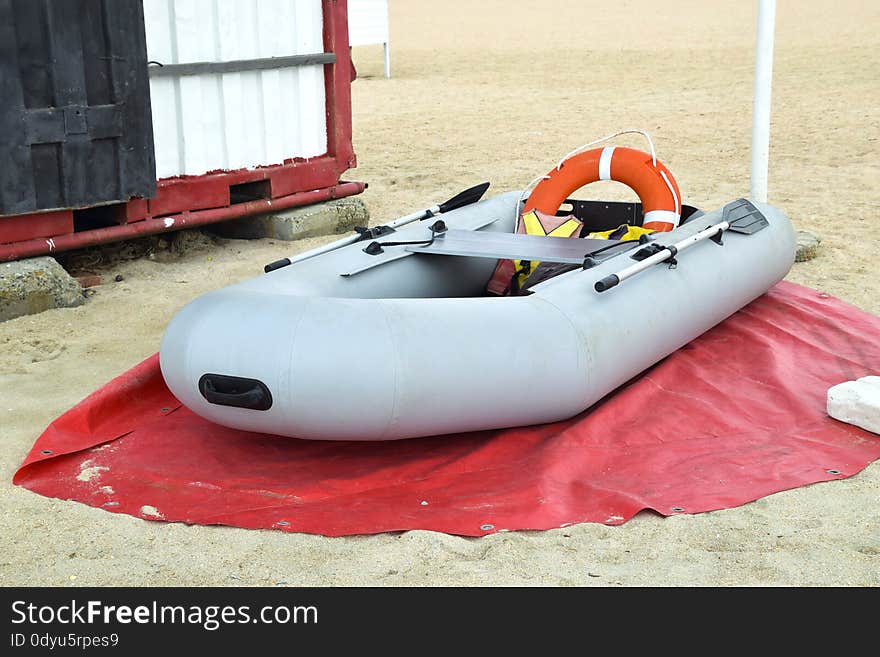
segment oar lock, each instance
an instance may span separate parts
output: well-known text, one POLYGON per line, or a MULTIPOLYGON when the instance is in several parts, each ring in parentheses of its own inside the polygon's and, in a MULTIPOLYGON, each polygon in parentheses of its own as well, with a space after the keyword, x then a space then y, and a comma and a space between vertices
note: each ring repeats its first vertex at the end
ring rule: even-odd
POLYGON ((668 263, 670 269, 676 269, 678 262, 675 257, 678 252, 678 248, 673 245, 665 246, 657 243, 653 243, 648 246, 641 249, 629 257, 637 261, 642 261, 652 256, 665 251, 670 254, 664 261, 668 263))
MULTIPOLYGON (((373 256, 383 253, 385 246, 427 245, 432 244, 437 236, 448 231, 448 227, 442 219, 437 219, 429 228, 432 237, 428 240, 402 241, 381 242, 373 241, 363 249, 363 252, 373 256)), ((395 232, 393 228, 389 232, 395 232)), ((357 227, 356 231, 361 232, 357 227)), ((379 227, 383 229, 388 227, 379 227)))
POLYGON ((370 239, 375 239, 389 234, 395 232, 395 229, 386 225, 382 225, 370 228, 362 226, 357 226, 353 227, 354 231, 359 234, 357 241, 362 241, 370 239))

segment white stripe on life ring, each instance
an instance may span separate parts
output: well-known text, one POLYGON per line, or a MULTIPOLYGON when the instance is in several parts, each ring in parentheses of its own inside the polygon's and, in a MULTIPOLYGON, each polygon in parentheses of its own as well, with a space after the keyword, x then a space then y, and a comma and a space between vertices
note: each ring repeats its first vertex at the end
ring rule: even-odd
POLYGON ((653 222, 670 223, 673 227, 677 227, 681 216, 677 213, 667 210, 653 210, 644 214, 643 225, 653 222))
POLYGON ((616 147, 612 146, 604 147, 600 156, 599 167, 599 180, 611 180, 611 163, 614 151, 616 147))

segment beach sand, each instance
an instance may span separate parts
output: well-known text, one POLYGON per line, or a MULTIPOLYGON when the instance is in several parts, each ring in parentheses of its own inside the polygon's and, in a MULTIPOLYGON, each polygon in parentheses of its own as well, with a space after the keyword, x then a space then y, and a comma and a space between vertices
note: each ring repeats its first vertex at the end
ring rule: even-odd
MULTIPOLYGON (((181 306, 208 290, 260 274, 262 264, 332 239, 232 241, 198 238, 179 255, 167 250, 133 259, 110 258, 91 266, 109 279, 83 307, 50 311, 0 323, 0 509, 0 585, 51 585, 310 585, 869 586, 880 585, 880 463, 852 477, 777 493, 733 509, 665 518, 646 512, 620 526, 583 524, 556 530, 512 532, 471 539, 423 531, 341 538, 152 522, 38 495, 10 484, 14 472, 46 425, 87 395, 157 350, 166 323, 181 306)), ((377 224, 437 203, 478 182, 491 181, 490 194, 521 188, 576 146, 621 129, 638 128, 651 132, 660 158, 676 176, 686 203, 708 210, 748 193, 756 3, 734 0, 651 2, 391 0, 392 80, 384 79, 381 45, 353 49, 359 77, 353 84, 354 144, 360 166, 344 177, 370 183, 362 197, 377 224)), ((876 54, 880 45, 880 3, 854 0, 778 2, 768 199, 788 213, 795 225, 823 238, 817 259, 794 265, 787 279, 828 293, 880 315, 880 275, 877 268, 880 98, 876 54)), ((631 199, 635 195, 616 183, 600 183, 580 191, 583 198, 631 199)), ((638 135, 627 135, 614 143, 645 149, 638 135)))

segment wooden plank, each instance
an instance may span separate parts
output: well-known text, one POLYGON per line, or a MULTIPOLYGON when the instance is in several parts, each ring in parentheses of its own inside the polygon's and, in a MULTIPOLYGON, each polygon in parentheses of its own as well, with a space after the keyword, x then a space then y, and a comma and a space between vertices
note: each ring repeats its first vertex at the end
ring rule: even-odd
POLYGON ((65 207, 63 184, 62 183, 61 164, 62 150, 60 141, 55 143, 33 144, 30 149, 32 181, 35 181, 35 207, 42 210, 65 207))
POLYGON ((60 143, 64 141, 66 133, 65 128, 65 113, 63 108, 46 107, 22 112, 21 118, 25 133, 26 143, 33 144, 60 143))
POLYGON ((121 106, 113 104, 85 107, 71 106, 60 108, 53 107, 29 110, 24 112, 23 117, 27 143, 32 144, 57 143, 63 142, 66 136, 72 129, 72 114, 79 110, 81 117, 76 121, 82 123, 81 133, 88 133, 92 138, 101 139, 121 136, 124 132, 121 106))
POLYGON ((120 160, 120 140, 117 136, 107 138, 89 138, 89 160, 92 166, 88 205, 109 200, 125 201, 132 196, 131 190, 122 188, 126 183, 131 184, 130 172, 120 160))
MULTIPOLYGON (((22 117, 25 142, 30 145, 30 168, 22 173, 30 176, 34 189, 34 204, 30 209, 60 208, 64 206, 61 142, 65 139, 64 110, 55 107, 55 95, 51 71, 52 46, 48 31, 47 3, 18 0, 14 4, 16 30, 19 41, 19 72, 24 98, 24 111, 22 117)), ((61 234, 72 231, 72 213, 63 211, 18 218, 20 229, 14 231, 11 224, 7 224, 4 238, 22 240, 61 234), (24 227, 29 220, 35 223, 29 230, 24 227), (52 228, 53 222, 60 224, 52 228)))
MULTIPOLYGON (((61 107, 72 105, 81 107, 87 105, 87 101, 82 44, 81 16, 82 2, 48 2, 46 6, 52 53, 52 76, 55 105, 61 107)), ((110 166, 107 162, 90 161, 91 149, 88 133, 68 134, 62 144, 61 173, 64 205, 70 207, 84 206, 95 200, 89 188, 94 177, 94 168, 98 166, 110 166)))
POLYGON ((102 0, 82 0, 82 18, 81 22, 83 34, 82 43, 86 94, 89 105, 107 105, 116 102, 113 86, 111 54, 108 41, 105 34, 105 25, 104 6, 102 0))
POLYGON ((149 82, 146 63, 147 59, 143 6, 141 0, 102 0, 101 9, 107 37, 107 49, 111 64, 111 96, 121 111, 124 132, 117 141, 114 156, 118 179, 119 201, 133 197, 151 197, 156 191, 156 170, 149 82))
POLYGON ((145 41, 139 0, 0 0, 0 142, 0 213, 18 214, 41 209, 87 206, 151 194, 155 185, 145 41), (112 49, 112 40, 120 47, 112 49))
POLYGON ((42 108, 54 105, 54 94, 51 76, 50 58, 52 52, 49 38, 45 3, 32 0, 15 0, 13 4, 14 24, 18 46, 19 73, 25 108, 42 108))
POLYGON ((89 107, 87 111, 87 119, 89 134, 92 139, 101 139, 118 138, 124 135, 127 127, 123 123, 123 110, 120 105, 99 105, 89 107))
POLYGON ((82 44, 81 17, 81 2, 47 2, 48 27, 50 38, 52 55, 51 59, 54 105, 60 107, 71 105, 83 106, 88 104, 86 89, 82 44))
POLYGON ((18 214, 35 209, 36 199, 31 170, 30 149, 26 143, 21 116, 24 109, 24 101, 18 62, 18 44, 12 0, 0 0, 0 100, 0 171, 0 214, 18 214))

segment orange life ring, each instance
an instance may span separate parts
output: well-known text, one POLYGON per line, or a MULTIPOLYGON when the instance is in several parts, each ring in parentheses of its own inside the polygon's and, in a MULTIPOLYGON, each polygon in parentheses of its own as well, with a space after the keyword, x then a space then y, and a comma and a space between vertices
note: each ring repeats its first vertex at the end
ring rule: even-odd
POLYGON ((613 180, 627 185, 638 195, 643 207, 643 227, 662 232, 673 230, 679 224, 681 213, 680 191, 670 171, 651 154, 629 148, 609 146, 579 153, 563 161, 538 183, 526 201, 523 211, 525 213, 535 209, 553 216, 572 192, 587 184, 601 180, 613 180))

